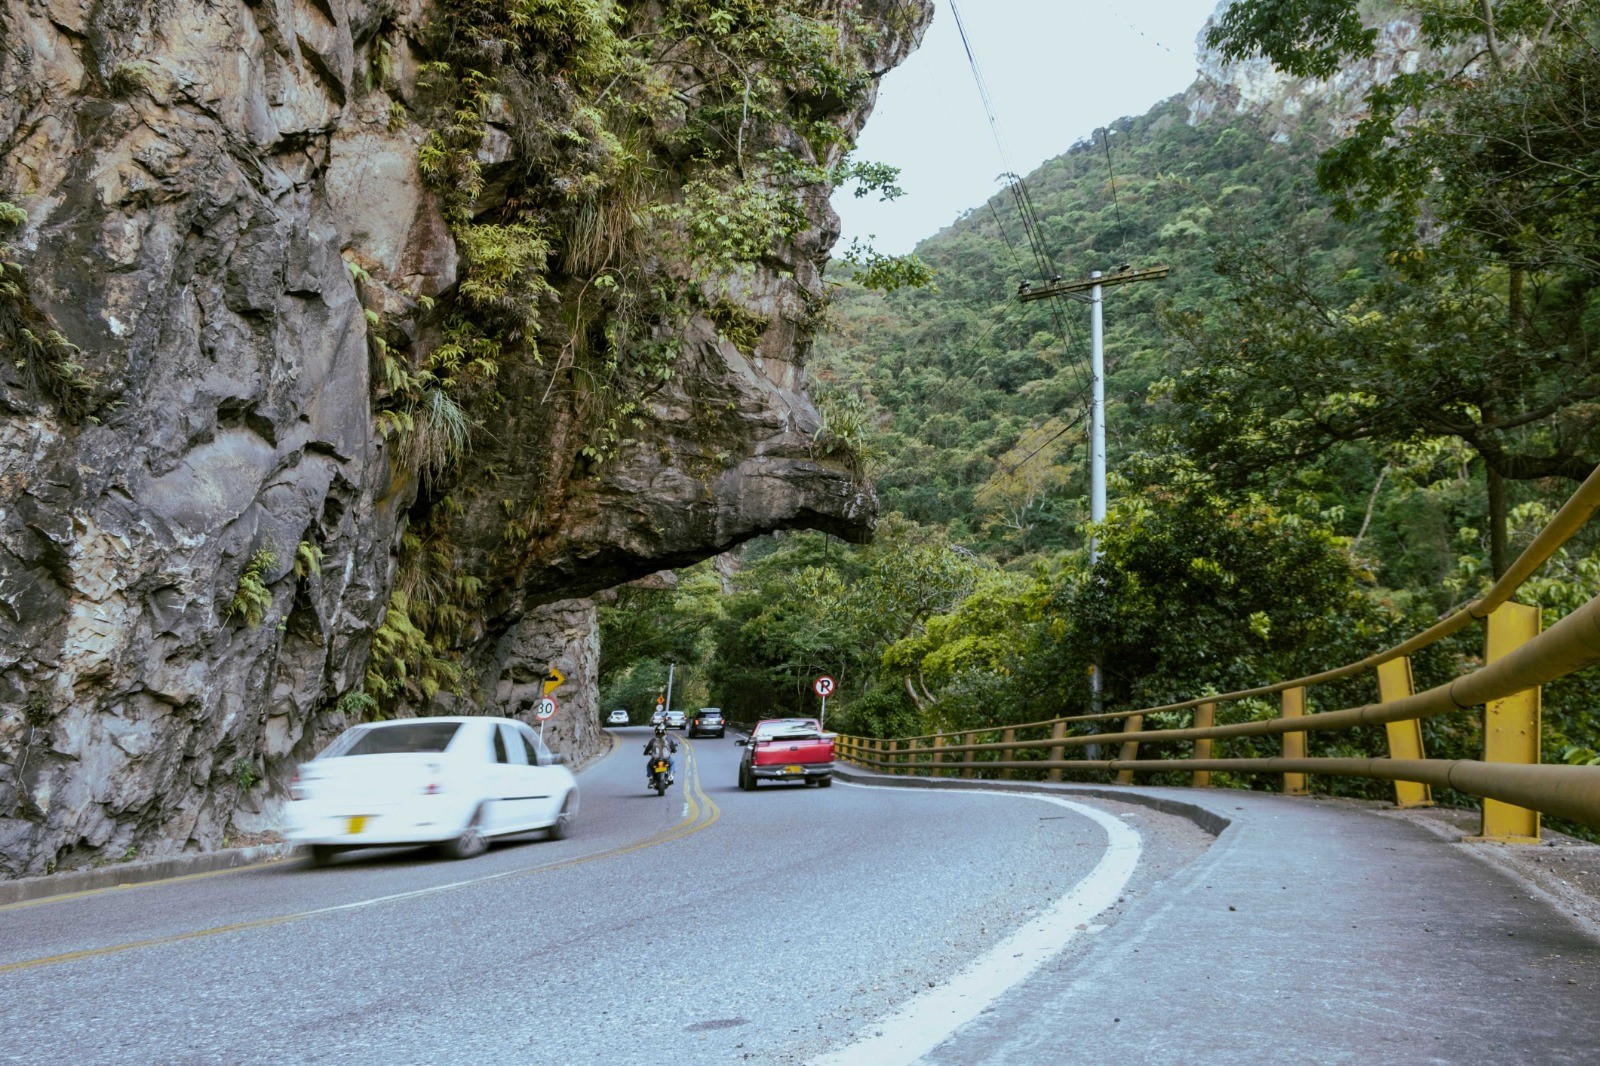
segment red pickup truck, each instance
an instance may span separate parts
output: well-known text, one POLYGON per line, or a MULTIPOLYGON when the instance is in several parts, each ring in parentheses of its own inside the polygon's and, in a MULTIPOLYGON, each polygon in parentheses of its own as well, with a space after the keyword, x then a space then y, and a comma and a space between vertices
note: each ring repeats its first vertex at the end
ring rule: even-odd
POLYGON ((748 740, 737 741, 744 749, 739 770, 739 786, 741 790, 754 790, 760 780, 802 781, 821 787, 830 787, 832 780, 835 734, 823 732, 818 720, 801 718, 763 720, 757 723, 748 740))

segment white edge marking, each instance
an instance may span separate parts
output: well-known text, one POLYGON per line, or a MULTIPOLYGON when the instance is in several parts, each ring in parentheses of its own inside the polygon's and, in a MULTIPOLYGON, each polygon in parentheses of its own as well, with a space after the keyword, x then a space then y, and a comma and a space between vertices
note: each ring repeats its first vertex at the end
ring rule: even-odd
MULTIPOLYGON (((1135 869, 1142 849, 1139 833, 1116 818, 1092 807, 1053 796, 1008 791, 962 789, 958 793, 1006 796, 1036 800, 1062 806, 1098 824, 1109 837, 1107 850, 1095 868, 1040 916, 1033 919, 944 983, 916 995, 893 1013, 864 1028, 873 1034, 811 1061, 809 1066, 908 1066, 927 1054, 1058 953, 1092 919, 1117 901, 1135 869)), ((851 786, 866 788, 889 788, 893 786, 851 786)))

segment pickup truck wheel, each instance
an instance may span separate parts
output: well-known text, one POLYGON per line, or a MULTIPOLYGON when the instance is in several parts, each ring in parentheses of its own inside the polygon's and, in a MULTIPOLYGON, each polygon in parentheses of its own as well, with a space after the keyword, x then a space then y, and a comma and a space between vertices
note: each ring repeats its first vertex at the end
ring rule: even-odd
POLYGON ((745 791, 752 791, 755 787, 755 783, 752 776, 745 768, 741 767, 738 782, 740 790, 745 791))
POLYGON ((831 787, 832 781, 831 775, 817 779, 817 786, 820 788, 826 788, 831 787))
POLYGON ((317 867, 325 867, 329 865, 339 850, 335 847, 330 845, 311 845, 309 849, 309 860, 311 865, 317 867))

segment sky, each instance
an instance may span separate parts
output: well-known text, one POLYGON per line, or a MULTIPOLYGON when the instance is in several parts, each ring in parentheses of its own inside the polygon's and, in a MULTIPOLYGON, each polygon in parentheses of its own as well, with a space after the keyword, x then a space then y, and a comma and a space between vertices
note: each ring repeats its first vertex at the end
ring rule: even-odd
POLYGON ((1024 175, 1118 117, 1142 114, 1155 103, 1187 88, 1195 77, 1195 38, 1218 0, 957 0, 992 102, 1006 151, 1004 157, 989 127, 948 0, 935 0, 936 14, 919 50, 883 79, 877 105, 859 140, 857 158, 899 166, 905 195, 887 203, 841 190, 832 199, 844 224, 839 253, 855 238, 871 240, 880 252, 903 254, 1003 188, 996 178, 1008 167, 1024 175))

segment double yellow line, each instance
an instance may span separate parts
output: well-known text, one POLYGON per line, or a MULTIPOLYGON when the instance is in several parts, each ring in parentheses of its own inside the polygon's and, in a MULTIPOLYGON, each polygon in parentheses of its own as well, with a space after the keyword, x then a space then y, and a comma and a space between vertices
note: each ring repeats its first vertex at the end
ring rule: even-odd
MULTIPOLYGON (((672 827, 639 841, 588 855, 407 892, 276 916, 19 961, 0 965, 0 974, 65 963, 226 934, 281 925, 318 916, 422 897, 499 881, 507 881, 618 857, 679 840, 710 827, 720 818, 720 809, 701 787, 693 745, 684 740, 688 753, 685 780, 687 811, 684 817, 672 827)), ((191 875, 159 883, 169 884, 209 875, 191 875)), ((37 902, 42 903, 82 897, 83 893, 37 902)))

